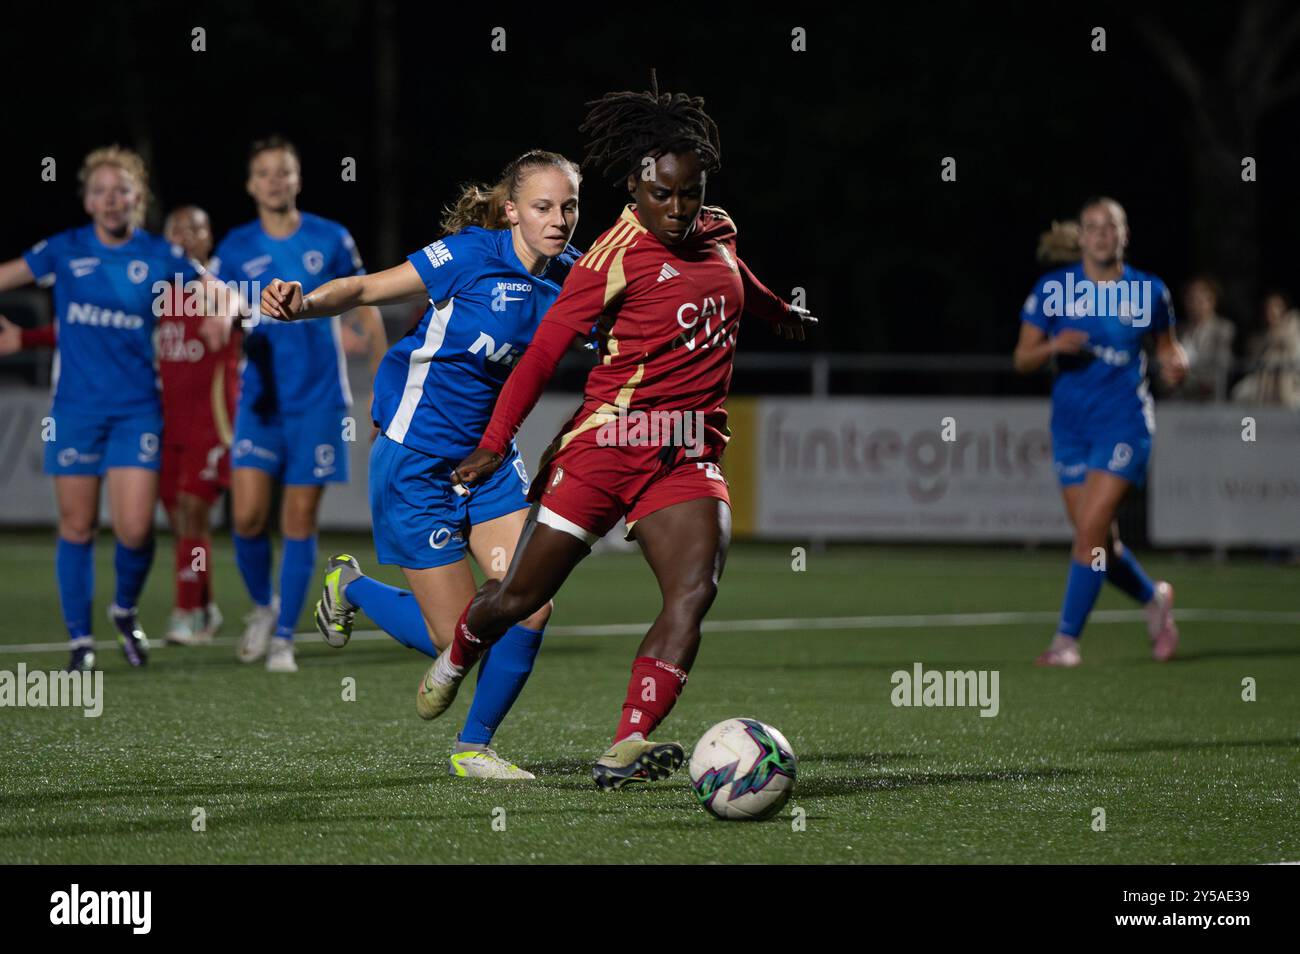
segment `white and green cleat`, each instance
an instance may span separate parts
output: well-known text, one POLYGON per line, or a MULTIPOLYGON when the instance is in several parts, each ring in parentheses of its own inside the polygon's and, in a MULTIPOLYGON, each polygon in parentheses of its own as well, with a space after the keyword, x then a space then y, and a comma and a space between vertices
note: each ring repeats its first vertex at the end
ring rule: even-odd
POLYGON ((450 664, 450 651, 444 651, 435 659, 418 686, 416 705, 417 714, 424 720, 435 719, 445 712, 455 700, 459 687, 465 676, 465 670, 450 664))
POLYGON ((330 559, 325 577, 322 598, 316 603, 315 620, 317 628, 329 646, 340 649, 348 643, 352 632, 357 607, 347 601, 344 591, 347 585, 362 576, 358 562, 350 554, 339 554, 330 559))
POLYGON ((448 774, 456 777, 523 781, 536 779, 534 775, 501 757, 489 746, 485 745, 477 749, 469 749, 452 753, 448 762, 448 774))
POLYGON ((684 749, 678 742, 654 742, 633 736, 614 744, 592 767, 593 779, 598 787, 605 790, 616 790, 631 782, 658 781, 668 777, 680 767, 685 759, 684 749))

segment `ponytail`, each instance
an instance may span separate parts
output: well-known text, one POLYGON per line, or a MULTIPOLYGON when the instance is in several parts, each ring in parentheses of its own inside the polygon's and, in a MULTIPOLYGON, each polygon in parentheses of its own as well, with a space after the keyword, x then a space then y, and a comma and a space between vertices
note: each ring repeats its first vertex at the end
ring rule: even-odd
POLYGON ((454 234, 472 225, 487 229, 503 229, 508 227, 504 204, 507 200, 516 201, 525 180, 534 172, 544 168, 556 168, 581 180, 580 170, 577 165, 560 154, 542 150, 530 150, 509 163, 495 186, 473 183, 463 186, 459 197, 455 203, 444 210, 441 226, 443 236, 454 234))

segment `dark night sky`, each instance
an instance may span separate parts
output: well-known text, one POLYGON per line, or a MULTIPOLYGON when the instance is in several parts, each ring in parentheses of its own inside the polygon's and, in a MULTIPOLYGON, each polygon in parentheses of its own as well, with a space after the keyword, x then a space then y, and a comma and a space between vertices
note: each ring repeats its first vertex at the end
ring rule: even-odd
MULTIPOLYGON (((782 19, 702 4, 658 12, 606 6, 595 23, 583 7, 536 6, 450 19, 431 4, 397 4, 396 179, 380 176, 374 145, 377 117, 375 15, 369 3, 103 3, 96 13, 44 4, 39 12, 20 10, 0 41, 5 97, 0 257, 16 255, 34 240, 82 221, 74 174, 85 150, 110 141, 152 148, 155 192, 162 206, 194 201, 210 209, 218 235, 253 215, 243 188, 247 142, 272 130, 296 139, 304 156, 303 208, 341 220, 353 230, 372 270, 383 266, 379 202, 385 190, 400 197, 396 247, 402 254, 434 238, 439 210, 465 178, 490 179, 515 154, 536 145, 580 157, 583 102, 611 89, 646 88, 649 65, 658 67, 661 88, 703 95, 722 132, 723 166, 706 199, 729 209, 740 226, 740 254, 781 294, 800 284, 825 324, 818 347, 845 352, 1006 352, 1015 340, 1017 309, 1039 269, 1033 258, 1038 233, 1094 192, 1112 193, 1127 205, 1133 232, 1130 260, 1175 284, 1216 262, 1200 260, 1193 240, 1190 108, 1132 29, 1131 5, 912 4, 830 15, 781 12, 782 19), (1089 51, 1091 27, 1107 27, 1108 53, 1089 51), (43 156, 59 159, 59 182, 39 181, 43 156), (790 29, 807 27, 808 53, 790 52, 790 29), (957 158, 958 182, 940 182, 942 156, 957 158), (344 155, 358 159, 358 182, 339 180, 344 155), (207 28, 207 53, 189 50, 193 26, 207 28), (507 29, 507 53, 489 49, 493 26, 507 29)), ((1261 281, 1298 290, 1295 275, 1299 96, 1263 117, 1257 146, 1260 190, 1261 281)), ((1215 70, 1237 7, 1234 3, 1148 5, 1203 65, 1215 70)), ((586 244, 614 220, 621 197, 592 171, 584 183, 578 245, 586 244)), ((746 348, 777 346, 752 334, 746 348)))

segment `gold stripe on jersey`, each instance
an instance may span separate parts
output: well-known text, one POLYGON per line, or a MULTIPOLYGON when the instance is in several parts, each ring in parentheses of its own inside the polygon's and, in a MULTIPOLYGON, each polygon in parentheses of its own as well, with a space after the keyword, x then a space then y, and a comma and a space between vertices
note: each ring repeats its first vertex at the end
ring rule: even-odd
POLYGON ((648 230, 634 217, 632 204, 624 208, 617 223, 600 238, 578 261, 576 265, 589 268, 595 271, 600 271, 615 251, 629 247, 648 230))
POLYGON ((558 441, 558 450, 563 450, 574 438, 587 431, 616 420, 619 409, 626 410, 630 405, 633 394, 644 376, 645 364, 640 364, 634 374, 621 389, 613 404, 603 403, 598 410, 589 415, 575 428, 561 436, 558 441))
POLYGON ((627 287, 626 277, 623 267, 623 257, 627 249, 619 248, 609 270, 602 303, 602 309, 607 308, 627 287))
POLYGON ((637 220, 632 212, 633 206, 627 205, 618 222, 609 230, 577 261, 576 266, 584 267, 596 272, 606 271, 607 280, 603 298, 602 307, 606 306, 625 290, 627 284, 623 264, 623 256, 647 230, 637 220))
POLYGON ((605 253, 610 249, 617 246, 621 238, 628 234, 630 230, 624 223, 618 223, 594 243, 584 255, 580 257, 577 263, 580 267, 585 267, 595 271, 600 271, 605 259, 605 253))
POLYGON ((714 206, 702 206, 701 212, 706 211, 711 213, 716 217, 727 220, 731 225, 734 231, 738 231, 734 221, 726 211, 720 207, 714 206))
POLYGON ((592 252, 588 251, 589 262, 587 267, 599 272, 609 260, 611 255, 629 245, 640 236, 636 226, 626 223, 620 222, 609 232, 607 241, 603 242, 592 252))
POLYGON ((645 364, 641 363, 637 367, 636 371, 620 391, 615 400, 615 404, 617 408, 627 409, 630 405, 633 394, 636 388, 640 383, 644 376, 645 368, 645 364))
POLYGON ((586 431, 616 420, 616 416, 605 409, 612 407, 606 403, 600 410, 591 414, 578 426, 561 436, 558 442, 558 450, 562 450, 575 438, 586 431))

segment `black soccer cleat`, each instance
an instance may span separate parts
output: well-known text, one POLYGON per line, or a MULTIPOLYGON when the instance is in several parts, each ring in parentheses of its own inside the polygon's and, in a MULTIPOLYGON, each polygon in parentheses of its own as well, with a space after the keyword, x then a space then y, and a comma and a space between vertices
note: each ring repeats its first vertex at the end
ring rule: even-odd
POLYGON ((93 645, 80 645, 72 647, 69 663, 65 668, 65 672, 92 672, 95 667, 95 653, 93 645))
POLYGON ((109 618, 113 625, 120 645, 129 665, 137 668, 147 665, 149 646, 146 635, 139 625, 137 612, 135 608, 125 610, 113 605, 108 610, 109 618))

